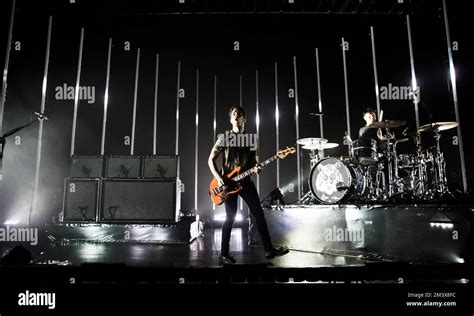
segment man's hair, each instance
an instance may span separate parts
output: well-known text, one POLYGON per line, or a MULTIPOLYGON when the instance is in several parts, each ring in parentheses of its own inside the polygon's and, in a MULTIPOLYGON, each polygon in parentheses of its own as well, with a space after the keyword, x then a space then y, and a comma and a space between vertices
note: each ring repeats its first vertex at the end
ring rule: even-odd
POLYGON ((377 111, 375 109, 371 108, 367 108, 363 113, 364 116, 366 113, 371 113, 375 114, 375 116, 377 115, 377 111))
POLYGON ((234 106, 230 107, 228 114, 229 115, 229 119, 231 119, 231 115, 233 111, 237 109, 241 114, 242 112, 243 117, 246 118, 246 115, 244 109, 240 106, 234 106))

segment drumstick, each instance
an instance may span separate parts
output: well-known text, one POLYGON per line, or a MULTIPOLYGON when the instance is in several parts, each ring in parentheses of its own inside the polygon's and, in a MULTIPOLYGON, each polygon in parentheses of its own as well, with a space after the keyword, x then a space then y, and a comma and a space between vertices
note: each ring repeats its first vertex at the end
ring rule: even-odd
POLYGON ((379 122, 381 122, 383 117, 383 113, 384 113, 382 109, 380 112, 379 122))

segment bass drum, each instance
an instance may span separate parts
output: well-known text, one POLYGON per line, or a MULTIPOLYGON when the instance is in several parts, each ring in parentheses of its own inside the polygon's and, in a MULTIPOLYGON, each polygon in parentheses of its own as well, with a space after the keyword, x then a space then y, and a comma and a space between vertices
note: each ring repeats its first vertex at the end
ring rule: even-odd
POLYGON ((313 195, 318 201, 324 204, 329 204, 338 203, 346 201, 352 197, 360 196, 364 190, 364 177, 361 170, 359 168, 351 166, 346 162, 344 162, 336 158, 329 157, 321 160, 313 167, 310 174, 309 183, 310 188, 313 195))

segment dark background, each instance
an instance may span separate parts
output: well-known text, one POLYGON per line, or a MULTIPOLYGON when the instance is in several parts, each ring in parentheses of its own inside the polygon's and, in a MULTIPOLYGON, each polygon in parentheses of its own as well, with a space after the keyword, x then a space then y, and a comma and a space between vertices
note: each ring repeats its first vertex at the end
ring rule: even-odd
MULTIPOLYGON (((81 86, 95 86, 95 104, 80 101, 76 134, 76 155, 100 155, 108 39, 113 38, 106 155, 127 155, 131 149, 122 142, 125 136, 131 136, 135 70, 137 48, 141 49, 135 147, 135 155, 152 154, 155 64, 156 54, 160 54, 158 105, 158 154, 174 154, 177 63, 181 60, 181 88, 185 89, 185 98, 180 100, 180 136, 181 178, 186 187, 182 197, 182 211, 194 209, 194 163, 196 68, 200 71, 199 110, 199 212, 204 219, 209 219, 211 206, 207 191, 211 175, 207 166, 207 157, 212 146, 213 80, 217 75, 217 132, 229 129, 227 113, 229 106, 239 104, 239 76, 243 78, 243 105, 248 114, 247 131, 255 133, 256 69, 259 74, 260 133, 261 161, 275 153, 275 108, 274 63, 278 62, 280 122, 280 147, 296 144, 294 116, 295 100, 288 97, 288 90, 294 87, 292 56, 297 57, 300 118, 300 137, 319 137, 319 122, 307 114, 318 111, 316 78, 315 47, 319 49, 325 139, 341 145, 327 154, 334 156, 347 156, 347 147, 342 145, 346 122, 341 37, 350 43, 347 59, 351 129, 353 137, 364 123, 361 113, 366 107, 376 107, 370 35, 370 26, 374 26, 379 85, 411 86, 411 75, 405 14, 411 14, 412 33, 416 73, 425 107, 420 107, 420 124, 429 123, 428 109, 436 121, 455 121, 449 78, 448 58, 441 1, 405 1, 404 5, 393 1, 348 1, 297 1, 292 6, 285 1, 186 1, 185 5, 174 1, 74 1, 34 1, 18 0, 14 24, 3 132, 30 121, 31 113, 40 109, 48 17, 53 17, 50 61, 47 88, 46 112, 51 118, 45 122, 39 191, 39 216, 47 222, 61 210, 64 179, 69 173, 69 157, 74 101, 55 99, 55 87, 76 84, 80 28, 85 28, 81 86), (123 50, 125 40, 131 43, 130 51, 123 50), (235 40, 240 42, 240 51, 233 51, 235 40), (16 41, 21 42, 21 50, 15 50, 16 41)), ((34 125, 17 133, 21 138, 21 145, 15 145, 13 136, 8 139, 3 165, 4 179, 0 184, 0 219, 26 220, 32 198, 38 126, 34 125)), ((468 21, 467 10, 460 2, 447 0, 452 41, 458 41, 459 50, 453 52, 457 78, 460 113, 469 185, 473 176, 471 131, 472 123, 472 44, 467 34, 468 21)), ((452 142, 456 128, 442 133, 441 145, 447 161, 448 180, 452 192, 462 188, 458 148, 452 142)), ((409 100, 381 100, 386 119, 406 120, 409 126, 415 126, 414 104, 409 100)), ((297 200, 296 159, 294 155, 281 162, 281 186, 285 188, 293 181, 295 192, 285 196, 287 202, 297 200)), ((0 2, 0 61, 4 62, 11 2, 0 2)), ((276 163, 262 173, 260 192, 262 198, 276 187, 276 163)), ((304 152, 304 192, 308 191, 309 160, 304 152)), ((414 153, 414 145, 401 144, 399 153, 414 153)), ((403 129, 395 129, 398 136, 403 129)))

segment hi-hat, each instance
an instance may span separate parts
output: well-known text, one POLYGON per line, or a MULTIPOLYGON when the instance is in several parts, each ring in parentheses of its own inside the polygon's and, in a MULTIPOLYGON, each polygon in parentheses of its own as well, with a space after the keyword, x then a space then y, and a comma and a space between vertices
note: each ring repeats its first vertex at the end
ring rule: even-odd
POLYGON ((373 128, 394 128, 406 125, 406 121, 400 121, 388 120, 384 121, 371 123, 368 127, 373 128))
POLYGON ((436 123, 427 124, 419 127, 418 130, 420 132, 439 131, 442 131, 454 128, 458 126, 460 124, 456 122, 434 122, 436 123))
POLYGON ((320 143, 318 144, 305 145, 301 148, 308 150, 323 150, 337 147, 340 145, 336 143, 320 143))
POLYGON ((298 140, 297 139, 297 144, 299 144, 303 146, 318 144, 323 143, 327 143, 328 141, 327 139, 321 138, 303 138, 298 140))

